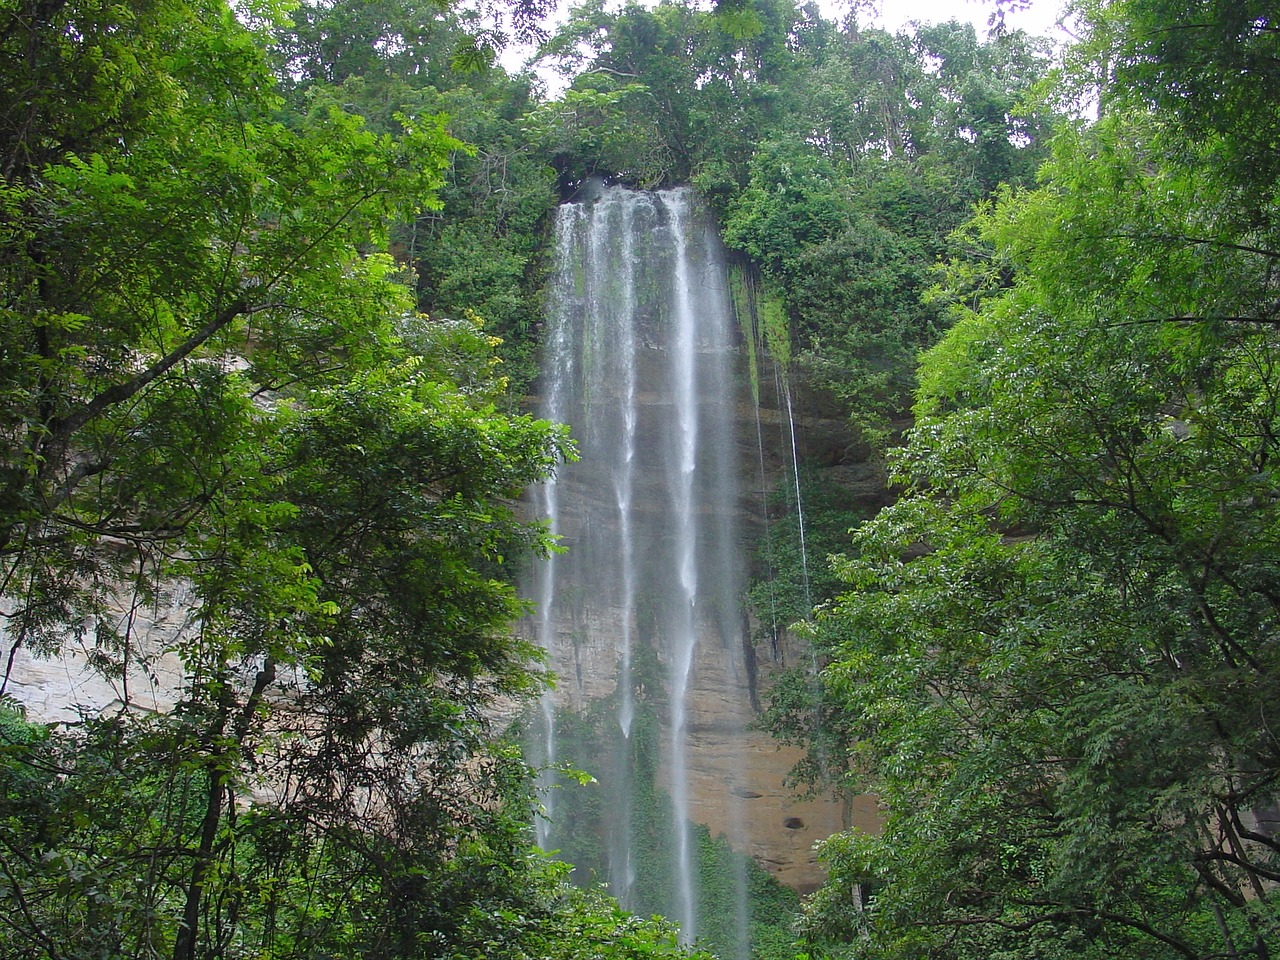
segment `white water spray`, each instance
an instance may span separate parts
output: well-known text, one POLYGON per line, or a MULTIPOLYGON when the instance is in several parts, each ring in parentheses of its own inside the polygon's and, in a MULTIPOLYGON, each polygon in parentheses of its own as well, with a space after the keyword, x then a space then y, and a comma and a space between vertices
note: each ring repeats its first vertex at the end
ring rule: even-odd
MULTIPOLYGON (((735 389, 727 284, 720 247, 688 191, 639 192, 596 186, 584 202, 565 205, 558 214, 555 274, 549 296, 540 415, 569 424, 581 457, 540 490, 536 500, 568 552, 543 565, 535 581, 536 629, 560 682, 557 703, 579 709, 610 692, 601 682, 612 677, 620 748, 590 788, 607 811, 604 868, 611 890, 626 906, 665 912, 679 923, 683 943, 699 937, 698 850, 690 820, 697 816, 690 793, 689 740, 696 709, 699 652, 705 644, 736 650, 741 647, 743 564, 736 527, 738 454, 734 437, 735 389), (635 889, 640 861, 633 833, 636 731, 642 708, 659 726, 665 746, 657 782, 668 791, 673 822, 661 829, 672 872, 648 879, 648 902, 635 889)), ((539 826, 538 840, 545 850, 571 844, 572 810, 557 811, 547 782, 541 800, 552 822, 539 826)), ((538 756, 575 763, 568 743, 554 743, 555 716, 546 700, 538 756)), ((734 915, 745 936, 745 883, 741 883, 734 915)), ((654 870, 653 839, 645 849, 646 870, 654 870)))

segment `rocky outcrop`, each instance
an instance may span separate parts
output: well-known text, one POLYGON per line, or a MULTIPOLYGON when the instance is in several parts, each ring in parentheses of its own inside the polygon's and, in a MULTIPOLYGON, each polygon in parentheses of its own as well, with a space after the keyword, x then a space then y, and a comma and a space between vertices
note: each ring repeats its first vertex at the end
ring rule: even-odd
POLYGON ((173 707, 185 681, 182 666, 172 647, 190 626, 191 599, 187 589, 178 583, 155 603, 139 604, 129 596, 116 596, 104 616, 111 640, 98 643, 91 631, 67 636, 56 656, 38 655, 12 635, 0 633, 0 649, 8 665, 3 681, 3 693, 22 705, 32 721, 51 723, 74 723, 85 716, 122 711, 165 712, 173 707))

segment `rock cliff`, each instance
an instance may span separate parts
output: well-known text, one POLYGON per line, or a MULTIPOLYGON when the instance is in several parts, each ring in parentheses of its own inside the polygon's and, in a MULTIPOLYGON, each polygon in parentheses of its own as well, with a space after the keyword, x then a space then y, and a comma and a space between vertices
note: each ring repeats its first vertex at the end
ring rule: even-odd
MULTIPOLYGON (((735 315, 725 263, 714 226, 682 190, 648 194, 604 188, 562 209, 557 222, 557 253, 539 394, 531 403, 544 416, 571 425, 582 456, 534 495, 532 509, 548 517, 566 551, 531 573, 528 593, 539 609, 525 627, 561 680, 532 736, 535 761, 605 766, 588 772, 610 780, 576 803, 607 806, 610 816, 585 817, 545 783, 544 803, 551 811, 540 839, 547 847, 576 849, 597 861, 624 902, 637 833, 648 828, 633 817, 639 762, 606 754, 631 754, 630 727, 638 705, 647 703, 658 721, 662 757, 656 773, 673 806, 673 858, 687 858, 686 821, 701 823, 796 890, 812 890, 822 879, 813 844, 852 822, 875 829, 874 802, 798 797, 787 781, 799 754, 776 745, 756 722, 769 688, 783 670, 817 666, 783 623, 756 624, 744 602, 748 584, 772 573, 748 568, 769 521, 769 493, 803 460, 841 491, 841 498, 870 512, 888 497, 883 474, 828 401, 811 390, 782 391, 782 376, 762 376, 753 323, 735 315), (555 714, 592 715, 589 734, 568 735, 555 714), (600 705, 611 698, 616 721, 600 720, 600 705), (594 846, 571 833, 585 829, 599 835, 594 846)), ((687 930, 693 910, 686 893, 684 905, 666 903, 687 930)), ((674 872, 678 882, 697 868, 687 863, 674 872)))

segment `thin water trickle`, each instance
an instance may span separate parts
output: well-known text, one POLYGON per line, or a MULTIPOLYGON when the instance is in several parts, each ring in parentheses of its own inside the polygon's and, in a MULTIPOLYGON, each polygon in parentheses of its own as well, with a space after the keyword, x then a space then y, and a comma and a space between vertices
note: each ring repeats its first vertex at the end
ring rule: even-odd
POLYGON ((806 533, 798 461, 798 453, 791 390, 789 380, 784 370, 782 379, 786 405, 792 465, 792 474, 794 481, 795 505, 797 519, 806 616, 811 615, 813 610, 811 587, 807 557, 806 533))
MULTIPOLYGON (((794 417, 789 379, 783 370, 782 383, 785 400, 794 485, 795 506, 799 540, 804 596, 805 618, 813 615, 813 603, 807 557, 806 533, 794 417)), ((809 687, 812 698, 812 724, 815 731, 822 728, 822 713, 820 705, 819 662, 815 648, 809 645, 809 687)), ((812 750, 819 769, 826 775, 828 766, 828 761, 820 736, 815 741, 812 750)))
POLYGON ((765 449, 759 402, 754 405, 754 421, 758 462, 758 473, 760 485, 760 500, 764 534, 762 542, 765 550, 765 581, 769 603, 769 635, 771 652, 776 658, 779 654, 779 645, 781 625, 778 617, 772 538, 768 505, 769 495, 769 484, 765 461, 765 449))

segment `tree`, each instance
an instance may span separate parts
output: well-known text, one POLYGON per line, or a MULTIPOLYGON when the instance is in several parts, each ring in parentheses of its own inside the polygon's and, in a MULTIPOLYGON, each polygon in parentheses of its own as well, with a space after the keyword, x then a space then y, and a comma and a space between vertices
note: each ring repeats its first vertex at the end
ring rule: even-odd
POLYGON ((524 764, 487 729, 488 706, 537 687, 528 649, 508 639, 507 624, 522 608, 505 573, 508 560, 547 549, 544 531, 515 517, 513 498, 561 458, 565 440, 552 425, 499 413, 492 340, 472 320, 429 320, 415 312, 406 269, 385 253, 389 227, 433 203, 456 142, 438 118, 399 116, 395 136, 323 103, 293 128, 282 125, 258 37, 215 0, 161 0, 132 7, 75 0, 55 4, 8 3, 0 13, 0 82, 14 105, 0 150, 5 170, 0 381, 5 403, 0 433, 0 540, 8 663, 19 645, 50 656, 78 642, 130 706, 127 679, 167 652, 180 659, 185 680, 172 714, 88 720, 74 735, 41 736, 6 723, 5 816, 0 848, 8 899, 20 906, 0 936, 10 956, 63 957, 102 951, 190 958, 265 950, 275 955, 433 956, 463 935, 472 903, 509 896, 538 871, 524 860, 524 764), (178 587, 191 592, 189 622, 163 651, 143 643, 129 612, 178 587))
POLYGON ((597 3, 579 6, 573 18, 543 47, 543 59, 554 59, 562 71, 575 77, 562 105, 549 104, 544 112, 544 138, 557 152, 563 180, 571 183, 588 176, 614 177, 645 188, 695 181, 714 205, 741 186, 754 148, 785 109, 779 97, 783 80, 797 63, 792 51, 797 30, 806 27, 814 33, 815 10, 803 16, 789 0, 721 4, 713 11, 700 11, 685 3, 665 2, 650 11, 634 4, 614 14, 597 3))
POLYGON ((1280 73, 1276 66, 1280 39, 1273 10, 1262 0, 1190 2, 1186 0, 1130 0, 1121 4, 1081 4, 1081 12, 1089 29, 1086 42, 1080 46, 1076 82, 1100 92, 1103 106, 1136 100, 1151 104, 1178 124, 1186 136, 1200 143, 1216 143, 1219 176, 1242 188, 1238 198, 1241 214, 1265 214, 1257 205, 1257 185, 1274 180, 1277 172, 1274 146, 1279 132, 1274 104, 1280 92, 1280 73))
MULTIPOLYGON (((609 898, 568 885, 564 868, 528 851, 513 820, 501 827, 492 808, 482 831, 474 820, 452 834, 450 848, 414 858, 411 869, 396 861, 405 854, 380 831, 353 822, 319 831, 316 825, 261 804, 239 812, 233 847, 224 851, 217 888, 218 938, 202 955, 291 957, 334 956, 490 957, 624 960, 636 956, 708 958, 680 947, 670 924, 624 914, 609 898)), ((28 958, 156 955, 172 935, 171 899, 187 866, 185 842, 199 826, 201 780, 166 740, 172 724, 92 720, 72 736, 29 723, 10 704, 0 705, 0 818, 6 900, 13 907, 0 922, 6 957, 28 958)), ((441 842, 440 822, 427 820, 413 825, 432 829, 417 839, 429 847, 441 842)), ((474 816, 486 816, 475 795, 457 797, 474 816)), ((504 762, 497 766, 524 782, 523 764, 504 762)))
MULTIPOLYGON (((1060 135, 1038 190, 1008 193, 976 220, 975 231, 996 253, 993 264, 954 275, 987 277, 985 290, 961 289, 971 308, 922 362, 914 432, 897 465, 909 495, 862 528, 840 570, 851 589, 819 625, 829 694, 843 703, 860 783, 880 792, 888 809, 883 837, 840 835, 825 847, 834 880, 812 905, 811 936, 859 943, 865 955, 1036 956, 1269 957, 1280 943, 1272 886, 1280 852, 1271 820, 1280 754, 1268 718, 1276 690, 1276 494, 1273 481, 1277 347, 1270 279, 1276 256, 1272 186, 1222 162, 1223 142, 1170 110, 1141 74, 1107 85, 1101 121, 1060 135), (864 911, 848 910, 853 885, 871 893, 864 911)), ((1144 37, 1146 4, 1120 5, 1107 25, 1124 37, 1144 37)))

